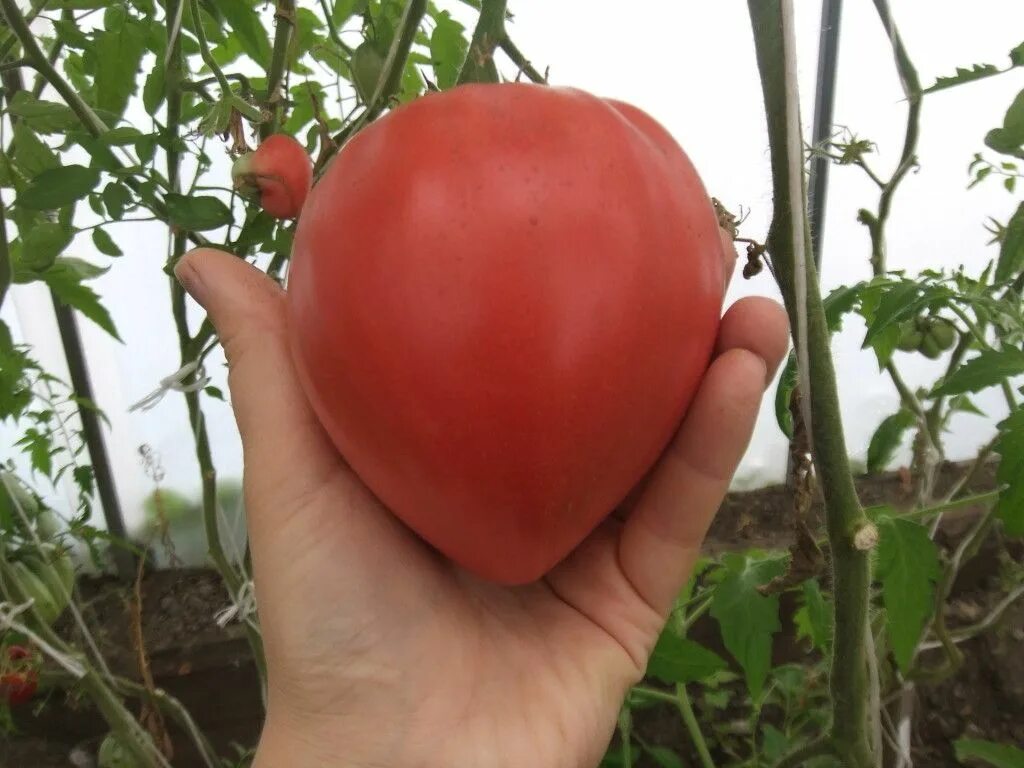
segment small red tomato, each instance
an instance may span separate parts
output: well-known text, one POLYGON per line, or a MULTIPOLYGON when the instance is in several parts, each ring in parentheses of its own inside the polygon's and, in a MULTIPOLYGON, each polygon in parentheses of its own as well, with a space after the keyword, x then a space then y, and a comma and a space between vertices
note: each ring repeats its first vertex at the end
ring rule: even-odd
POLYGON ((16 706, 26 703, 32 699, 38 687, 38 676, 33 670, 28 672, 12 672, 0 675, 0 693, 10 706, 16 706))
POLYGON ((32 654, 30 650, 20 645, 12 645, 8 647, 8 658, 13 661, 18 661, 31 658, 32 654))
POLYGON ((235 188, 245 195, 258 195, 262 207, 270 215, 279 219, 297 218, 302 208, 312 185, 312 164, 304 148, 292 137, 282 134, 274 134, 263 141, 255 151, 243 155, 236 160, 232 169, 232 176, 235 188))

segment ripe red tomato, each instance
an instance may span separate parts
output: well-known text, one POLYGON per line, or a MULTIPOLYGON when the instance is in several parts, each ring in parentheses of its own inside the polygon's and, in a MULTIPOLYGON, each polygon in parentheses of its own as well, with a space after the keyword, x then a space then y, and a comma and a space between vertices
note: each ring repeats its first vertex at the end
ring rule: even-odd
POLYGON ((281 220, 298 217, 309 192, 312 180, 312 165, 306 150, 293 138, 284 134, 274 134, 263 140, 255 151, 243 155, 236 160, 232 169, 232 177, 236 188, 244 194, 258 194, 261 206, 272 216, 281 220))
POLYGON ((11 706, 21 705, 31 700, 38 687, 38 661, 30 650, 20 645, 12 645, 7 648, 8 661, 0 664, 0 696, 11 706))
POLYGON ((360 133, 345 146, 310 195, 296 231, 288 293, 293 352, 305 390, 326 431, 361 478, 404 522, 453 561, 485 578, 507 583, 532 582, 556 564, 608 515, 655 462, 676 429, 707 367, 717 332, 723 287, 722 245, 711 202, 692 164, 664 129, 640 110, 574 90, 521 84, 467 85, 405 104, 360 133))

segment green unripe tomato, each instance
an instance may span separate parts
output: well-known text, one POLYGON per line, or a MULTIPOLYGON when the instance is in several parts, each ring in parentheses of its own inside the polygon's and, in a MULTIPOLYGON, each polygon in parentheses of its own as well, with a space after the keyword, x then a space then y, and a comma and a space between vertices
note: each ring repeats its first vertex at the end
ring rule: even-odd
POLYGON ((350 63, 353 84, 360 98, 364 103, 368 103, 375 93, 383 68, 385 57, 377 48, 374 42, 366 40, 356 48, 352 55, 350 63))
POLYGON ((956 329, 952 322, 943 318, 934 318, 928 333, 934 341, 940 350, 946 351, 953 347, 956 341, 956 329))
POLYGON ((900 337, 897 346, 901 351, 910 352, 917 351, 923 339, 923 333, 912 323, 902 324, 900 337))
POLYGON ((25 562, 15 562, 10 565, 17 587, 26 598, 33 600, 42 620, 48 624, 52 624, 63 610, 45 582, 25 562))
POLYGON ((920 351, 927 359, 938 359, 942 354, 943 350, 938 344, 934 337, 931 333, 925 333, 918 351, 920 351))

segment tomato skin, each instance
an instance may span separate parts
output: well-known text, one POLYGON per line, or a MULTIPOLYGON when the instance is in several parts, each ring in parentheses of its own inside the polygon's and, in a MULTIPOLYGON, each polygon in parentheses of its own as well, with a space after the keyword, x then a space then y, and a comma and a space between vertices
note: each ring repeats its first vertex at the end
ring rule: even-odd
POLYGON ((273 134, 262 141, 257 149, 238 158, 232 168, 232 175, 235 187, 244 192, 256 192, 259 196, 261 206, 272 216, 279 219, 289 219, 298 217, 308 195, 312 181, 312 164, 306 150, 293 138, 284 134, 273 134))
POLYGON ((292 347, 301 381, 319 418, 344 457, 374 493, 405 523, 454 562, 484 578, 510 584, 533 582, 561 560, 619 503, 654 463, 674 433, 707 367, 716 337, 723 290, 722 244, 711 202, 692 164, 663 128, 632 106, 611 103, 577 90, 520 84, 462 86, 405 104, 360 133, 343 149, 310 195, 296 233, 288 289, 292 347))

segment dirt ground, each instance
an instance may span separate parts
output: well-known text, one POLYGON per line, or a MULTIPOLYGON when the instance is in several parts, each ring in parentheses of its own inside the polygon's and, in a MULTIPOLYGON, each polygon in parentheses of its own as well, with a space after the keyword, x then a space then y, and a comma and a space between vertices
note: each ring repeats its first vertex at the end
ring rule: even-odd
MULTIPOLYGON (((261 709, 256 678, 242 630, 236 622, 222 629, 214 618, 228 601, 217 576, 209 570, 194 569, 151 573, 144 580, 142 626, 152 671, 158 685, 180 699, 224 755, 254 744, 258 734, 261 709)), ((1018 601, 997 628, 962 645, 966 662, 955 678, 919 689, 914 721, 915 765, 936 768, 955 767, 951 743, 962 735, 1024 745, 1024 601, 1018 601)), ((105 729, 98 715, 87 707, 56 696, 17 718, 17 733, 0 742, 0 768, 87 768, 105 729)), ((706 542, 708 552, 760 548, 787 548, 792 540, 792 501, 785 487, 729 495, 706 542)), ((110 579, 81 583, 88 617, 99 630, 98 639, 115 673, 138 679, 138 666, 130 635, 129 605, 125 591, 110 579)), ((998 597, 999 562, 984 552, 962 571, 949 609, 952 625, 974 623, 998 597)), ((656 707, 636 712, 635 730, 647 743, 672 747, 697 765, 678 713, 668 707, 656 707)), ((859 480, 859 495, 867 506, 884 502, 898 507, 908 502, 910 490, 898 474, 859 480)), ((807 660, 795 639, 788 620, 774 645, 775 664, 807 660)), ((177 768, 201 765, 186 739, 171 728, 177 750, 172 764, 177 768)), ((694 638, 723 653, 716 625, 704 619, 693 627, 694 638)), ((953 517, 940 533, 940 538, 954 539, 971 514, 969 510, 953 517)), ((991 472, 975 481, 978 490, 993 487, 991 472)), ((1010 549, 1015 558, 1024 562, 1023 545, 1010 549)), ((637 768, 658 768, 641 757, 637 768)))

